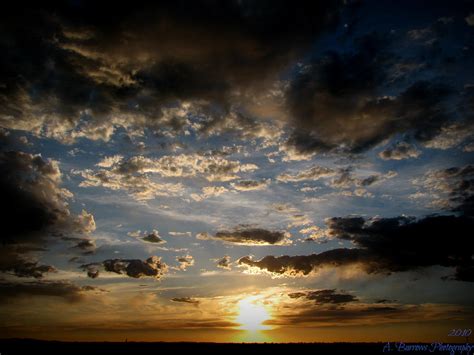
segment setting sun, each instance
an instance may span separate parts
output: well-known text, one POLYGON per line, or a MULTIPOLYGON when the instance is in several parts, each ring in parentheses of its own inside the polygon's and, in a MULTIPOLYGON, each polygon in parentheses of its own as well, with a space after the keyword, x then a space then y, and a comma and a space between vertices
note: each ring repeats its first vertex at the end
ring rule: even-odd
POLYGON ((239 314, 236 321, 241 324, 240 329, 251 331, 265 330, 270 328, 262 323, 270 318, 270 317, 264 305, 262 305, 260 301, 253 297, 249 297, 241 300, 238 305, 239 309, 239 314))

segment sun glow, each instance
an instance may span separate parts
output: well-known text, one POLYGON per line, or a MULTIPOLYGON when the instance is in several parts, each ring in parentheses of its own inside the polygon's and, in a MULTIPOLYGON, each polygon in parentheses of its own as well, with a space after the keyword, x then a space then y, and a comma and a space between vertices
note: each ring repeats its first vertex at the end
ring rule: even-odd
POLYGON ((267 320, 271 318, 265 306, 255 297, 248 297, 241 300, 238 304, 239 310, 239 314, 236 321, 242 325, 238 328, 244 330, 251 331, 266 330, 271 328, 263 324, 267 320))

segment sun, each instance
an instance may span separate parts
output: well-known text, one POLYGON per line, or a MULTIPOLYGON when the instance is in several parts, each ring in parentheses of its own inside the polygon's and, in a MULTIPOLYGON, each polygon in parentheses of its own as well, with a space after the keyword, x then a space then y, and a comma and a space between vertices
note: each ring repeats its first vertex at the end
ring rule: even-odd
POLYGON ((270 328, 263 324, 266 320, 270 319, 270 315, 264 305, 255 297, 248 297, 241 300, 238 304, 239 310, 239 314, 236 320, 241 325, 239 329, 250 331, 266 330, 270 328))

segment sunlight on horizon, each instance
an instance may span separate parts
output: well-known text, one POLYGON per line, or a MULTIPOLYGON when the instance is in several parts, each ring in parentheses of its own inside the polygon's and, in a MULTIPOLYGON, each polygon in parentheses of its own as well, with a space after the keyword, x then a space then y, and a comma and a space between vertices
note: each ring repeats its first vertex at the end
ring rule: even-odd
POLYGON ((235 343, 236 342, 253 343, 265 343, 274 342, 275 340, 267 334, 266 335, 266 331, 254 330, 243 330, 239 335, 234 338, 235 343))
POLYGON ((239 314, 235 321, 242 325, 238 328, 240 329, 250 331, 267 330, 271 328, 263 323, 267 320, 271 318, 271 317, 266 308, 256 297, 248 297, 241 300, 238 304, 239 310, 239 314))

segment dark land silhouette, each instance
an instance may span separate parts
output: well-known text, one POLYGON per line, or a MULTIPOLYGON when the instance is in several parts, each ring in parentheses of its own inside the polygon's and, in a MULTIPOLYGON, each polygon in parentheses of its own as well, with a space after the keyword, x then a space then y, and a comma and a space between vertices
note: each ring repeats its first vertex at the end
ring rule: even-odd
MULTIPOLYGON (((397 351, 392 344, 390 351, 383 351, 387 343, 231 343, 177 342, 78 342, 45 341, 29 339, 2 339, 0 343, 0 355, 33 354, 43 354, 47 355, 54 354, 74 355, 117 354, 163 354, 163 352, 171 351, 181 354, 227 354, 237 352, 243 352, 247 354, 275 353, 298 354, 312 355, 317 354, 360 354, 364 355, 379 354, 395 354, 400 353, 411 354, 449 354, 449 351, 397 351)), ((462 354, 456 350, 455 354, 462 354)))

